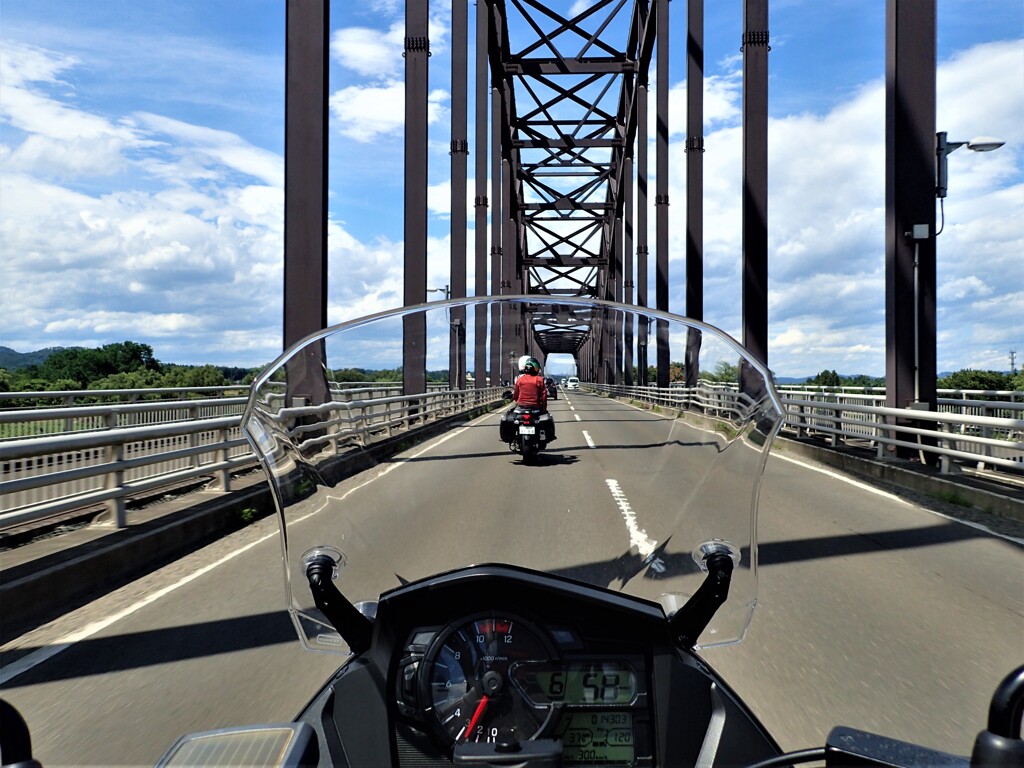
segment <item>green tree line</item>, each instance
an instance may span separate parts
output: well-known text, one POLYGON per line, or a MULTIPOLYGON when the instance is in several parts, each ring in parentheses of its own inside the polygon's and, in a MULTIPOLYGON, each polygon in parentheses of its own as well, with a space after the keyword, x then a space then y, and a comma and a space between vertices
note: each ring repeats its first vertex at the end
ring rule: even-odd
POLYGON ((67 348, 56 351, 40 363, 13 370, 0 368, 0 391, 43 391, 166 388, 183 388, 248 384, 260 369, 208 365, 194 366, 162 363, 156 358, 150 345, 129 341, 104 345, 98 348, 67 348))
MULTIPOLYGON (((936 380, 937 389, 946 389, 998 391, 1024 391, 1024 372, 1001 372, 986 370, 962 369, 936 380)), ((811 385, 833 387, 885 387, 885 379, 880 377, 858 376, 841 376, 834 370, 824 370, 806 382, 811 385)))
MULTIPOLYGON (((205 387, 209 386, 248 385, 262 369, 207 365, 195 366, 160 363, 149 344, 125 341, 94 348, 70 348, 58 350, 39 363, 12 370, 0 368, 0 391, 42 391, 205 387)), ((1024 372, 1004 372, 964 369, 938 379, 937 386, 941 389, 1008 390, 1024 391, 1024 372)), ((336 382, 398 382, 402 380, 402 368, 384 369, 345 368, 333 371, 336 382)), ((841 376, 834 370, 826 370, 807 380, 808 384, 819 386, 883 387, 885 379, 866 376, 841 376)), ((701 378, 714 381, 736 381, 736 366, 721 360, 713 371, 701 371, 701 378)), ((670 365, 670 381, 684 381, 684 364, 673 361, 670 365)), ((448 370, 427 371, 427 381, 448 381, 448 370)), ((656 381, 657 369, 652 366, 648 372, 648 381, 656 381)))
MULTIPOLYGON (((984 390, 989 391, 1024 391, 1024 370, 1010 373, 985 370, 964 369, 936 379, 938 389, 984 390)), ((885 377, 873 377, 866 375, 842 376, 834 370, 825 369, 816 375, 807 379, 806 384, 814 386, 837 387, 885 387, 885 377)), ((737 367, 720 360, 713 371, 701 371, 700 378, 708 381, 733 382, 737 380, 737 367)), ((669 382, 685 381, 684 364, 680 362, 671 362, 669 372, 669 382)), ((657 381, 657 368, 651 365, 648 370, 648 381, 657 381)))
MULTIPOLYGON (((262 369, 211 365, 195 366, 163 363, 156 358, 151 345, 125 340, 95 348, 66 348, 57 350, 41 362, 14 369, 0 368, 0 391, 11 392, 209 387, 250 384, 262 369)), ((356 368, 345 368, 334 371, 334 380, 341 382, 402 382, 402 368, 376 370, 356 368)), ((427 371, 427 381, 448 381, 448 370, 427 371)))

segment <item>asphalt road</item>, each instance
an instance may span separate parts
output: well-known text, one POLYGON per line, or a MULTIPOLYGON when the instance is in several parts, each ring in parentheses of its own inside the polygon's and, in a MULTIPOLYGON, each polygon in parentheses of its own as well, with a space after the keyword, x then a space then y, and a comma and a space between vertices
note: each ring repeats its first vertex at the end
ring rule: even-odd
MULTIPOLYGON (((990 692, 1002 675, 1024 660, 1024 549, 1020 543, 986 533, 790 458, 783 452, 769 460, 761 496, 759 606, 743 644, 704 651, 787 749, 819 745, 832 725, 842 723, 965 754, 985 720, 990 692)), ((600 583, 619 584, 625 553, 666 544, 666 532, 700 524, 701 490, 710 490, 731 509, 742 508, 744 490, 684 462, 666 477, 667 460, 683 447, 699 455, 717 451, 714 435, 607 399, 572 392, 552 405, 560 436, 538 466, 526 467, 497 440, 494 413, 340 485, 331 495, 346 496, 346 512, 315 515, 294 527, 290 546, 339 542, 350 561, 339 586, 357 600, 452 563, 515 559, 600 583)), ((2 696, 20 708, 32 728, 37 757, 46 765, 151 765, 182 732, 291 718, 342 659, 301 650, 286 614, 276 522, 267 518, 3 647, 2 696)))

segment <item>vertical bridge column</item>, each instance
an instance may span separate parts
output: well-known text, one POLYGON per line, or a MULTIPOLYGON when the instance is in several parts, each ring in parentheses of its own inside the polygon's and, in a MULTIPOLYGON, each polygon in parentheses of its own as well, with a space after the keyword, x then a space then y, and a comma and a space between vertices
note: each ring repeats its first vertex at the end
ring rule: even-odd
POLYGON ((767 269, 767 208, 768 204, 767 183, 768 67, 769 38, 768 21, 768 0, 745 0, 744 12, 743 53, 743 187, 742 210, 743 268, 742 298, 743 316, 743 343, 755 358, 764 364, 768 362, 767 269))
MULTIPOLYGON (((669 146, 669 0, 655 0, 657 32, 657 71, 656 168, 656 308, 662 311, 669 311, 669 260, 668 256, 669 238, 668 152, 669 146)), ((656 324, 657 330, 657 384, 660 388, 669 386, 670 353, 667 322, 659 320, 656 324)))
POLYGON ((885 267, 886 285, 886 406, 895 408, 920 407, 936 410, 936 327, 935 320, 936 256, 935 238, 936 0, 888 0, 886 20, 886 237, 885 267))
MULTIPOLYGON (((487 50, 488 28, 488 4, 480 0, 476 4, 475 134, 476 140, 475 179, 475 296, 487 296, 487 212, 488 202, 486 193, 488 145, 488 65, 487 50)), ((477 306, 474 310, 474 358, 475 384, 477 388, 487 387, 487 307, 477 306)))
MULTIPOLYGON (((329 0, 291 0, 286 7, 285 225, 284 250, 283 344, 286 349, 309 334, 327 326, 327 193, 329 0)), ((310 346, 305 353, 305 358, 289 365, 287 388, 290 406, 294 397, 306 402, 322 402, 328 397, 321 346, 310 346)))
MULTIPOLYGON (((703 158, 704 148, 703 123, 704 47, 704 0, 688 0, 687 49, 687 114, 686 167, 687 171, 686 260, 686 315, 696 320, 703 320, 703 158)), ((699 352, 701 340, 699 331, 690 330, 687 335, 687 344, 684 367, 686 387, 696 387, 700 370, 699 352)))
MULTIPOLYGON (((450 286, 452 298, 464 298, 467 294, 467 221, 466 206, 468 156, 469 152, 467 120, 468 40, 467 34, 468 20, 467 0, 452 0, 452 105, 451 176, 451 231, 450 286)), ((466 311, 463 306, 450 310, 449 387, 461 390, 466 388, 466 311)))
MULTIPOLYGON (((429 44, 428 33, 428 0, 406 0, 405 75, 405 115, 404 302, 405 306, 420 304, 426 301, 427 189, 427 124, 429 44)), ((425 316, 420 315, 404 317, 403 375, 404 391, 406 395, 426 392, 426 333, 425 316)))

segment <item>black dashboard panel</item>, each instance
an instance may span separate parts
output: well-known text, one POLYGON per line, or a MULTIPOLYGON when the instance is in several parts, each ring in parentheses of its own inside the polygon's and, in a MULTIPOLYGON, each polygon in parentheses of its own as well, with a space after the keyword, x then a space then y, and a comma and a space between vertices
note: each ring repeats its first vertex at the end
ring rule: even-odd
POLYGON ((397 655, 397 668, 390 671, 396 724, 396 751, 402 764, 410 762, 409 745, 416 744, 417 762, 427 751, 419 734, 426 734, 446 761, 468 744, 492 744, 496 750, 507 750, 528 739, 550 739, 560 744, 561 765, 647 766, 654 763, 650 681, 652 648, 667 642, 661 608, 606 592, 567 592, 564 582, 502 567, 492 573, 487 567, 474 569, 473 578, 449 577, 419 587, 408 596, 399 591, 386 596, 379 607, 381 621, 395 611, 408 625, 424 607, 430 622, 407 627, 397 655), (590 596, 600 602, 602 611, 584 610, 590 596))
POLYGON ((735 757, 750 756, 749 763, 778 752, 777 747, 712 671, 697 657, 674 647, 661 606, 613 592, 507 566, 476 566, 402 587, 382 595, 377 609, 372 649, 343 667, 299 717, 313 724, 323 742, 321 764, 360 766, 390 764, 404 768, 447 766, 483 755, 513 757, 518 745, 528 741, 530 750, 554 755, 549 763, 538 757, 537 765, 632 767, 696 764, 699 755, 707 758, 709 725, 719 723, 713 746, 721 756, 724 740, 741 745, 735 757))

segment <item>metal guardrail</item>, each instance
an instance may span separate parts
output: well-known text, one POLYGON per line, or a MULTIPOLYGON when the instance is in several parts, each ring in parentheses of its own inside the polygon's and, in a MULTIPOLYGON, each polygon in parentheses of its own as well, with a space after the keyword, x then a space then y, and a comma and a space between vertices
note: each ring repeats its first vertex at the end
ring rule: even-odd
MULTIPOLYGON (((1024 471, 1024 402, 987 402, 945 399, 938 401, 939 412, 884 407, 884 395, 780 391, 786 412, 785 427, 800 437, 816 434, 826 436, 834 446, 847 441, 859 441, 871 447, 881 459, 891 446, 938 455, 942 473, 954 472, 954 461, 970 462, 982 467, 1024 471)), ((729 397, 736 398, 737 392, 725 386, 710 390, 714 394, 709 396, 703 386, 692 390, 684 387, 672 387, 666 390, 655 387, 628 387, 621 385, 584 384, 590 389, 672 408, 720 408, 729 397)))
MULTIPOLYGON (((246 397, 250 389, 248 384, 201 387, 137 388, 131 389, 37 391, 0 391, 0 410, 70 407, 85 404, 105 404, 134 403, 142 401, 168 401, 239 396, 246 397)), ((331 382, 332 390, 387 390, 392 393, 402 391, 401 383, 382 382, 331 382)), ((448 388, 447 382, 427 382, 427 391, 442 391, 448 388)))
POLYGON ((250 385, 238 384, 223 386, 116 389, 94 390, 25 391, 8 391, 0 392, 0 409, 21 408, 60 407, 71 407, 79 403, 97 404, 135 402, 142 400, 181 400, 204 397, 208 398, 242 394, 247 393, 250 385))
POLYGON ((210 399, 135 401, 128 403, 11 410, 0 411, 0 442, 52 435, 99 431, 229 416, 241 416, 248 397, 222 397, 210 399))
MULTIPOLYGON (((75 431, 0 442, 0 462, 2 466, 0 530, 101 504, 106 507, 105 518, 119 527, 125 526, 127 498, 183 481, 212 476, 215 490, 231 491, 231 473, 256 462, 240 430, 241 412, 232 415, 189 417, 176 421, 75 431)), ((358 388, 341 393, 339 399, 317 407, 281 409, 281 418, 290 419, 318 412, 317 435, 309 440, 324 442, 331 450, 340 451, 351 445, 366 446, 402 431, 410 431, 438 419, 469 410, 501 399, 502 388, 435 392, 412 396, 360 397, 372 391, 358 388)), ((140 411, 142 404, 103 407, 108 425, 140 411)), ((197 401, 161 404, 172 409, 191 408, 197 401)), ((53 412, 59 420, 77 418, 69 414, 53 412)), ((15 413, 25 416, 26 412, 0 412, 0 417, 15 413)), ((296 435, 310 428, 295 426, 296 435)), ((59 410, 83 411, 94 407, 59 410)))
MULTIPOLYGON (((86 390, 70 392, 36 393, 0 393, 0 395, 32 395, 41 406, 0 410, 0 442, 39 436, 165 423, 230 415, 241 415, 247 401, 248 387, 198 387, 191 390, 86 390), (148 399, 148 392, 215 394, 222 396, 200 399, 148 399), (57 406, 48 405, 54 401, 72 401, 85 393, 89 398, 110 401, 100 404, 57 406), (245 396, 227 397, 227 392, 246 392, 245 396)), ((366 399, 385 397, 401 393, 402 385, 389 383, 372 384, 360 383, 331 383, 332 397, 337 400, 366 399)), ((447 391, 446 383, 429 382, 427 391, 447 391)), ((0 402, 17 402, 17 398, 9 397, 0 402)))
MULTIPOLYGON (((102 503, 111 522, 124 526, 127 498, 179 482, 213 477, 214 487, 229 492, 232 472, 253 464, 254 460, 238 424, 246 398, 215 397, 175 401, 145 401, 66 408, 43 408, 0 411, 0 461, 2 465, 0 530, 102 503)), ((942 471, 951 471, 955 462, 969 462, 1005 470, 1024 470, 1024 402, 940 399, 938 412, 884 408, 880 394, 783 390, 787 428, 799 435, 822 435, 835 444, 853 440, 871 447, 882 457, 890 445, 939 455, 942 471)), ((335 400, 324 405, 281 409, 281 418, 295 419, 295 436, 301 442, 321 444, 319 449, 340 452, 356 445, 365 446, 440 418, 499 400, 503 388, 436 391, 412 397, 395 394, 396 386, 356 384, 332 389, 335 400), (300 417, 317 414, 316 428, 302 427, 300 417)), ((587 388, 670 408, 695 408, 728 420, 744 413, 745 404, 734 388, 705 381, 694 390, 675 386, 667 389, 586 384, 587 388)))
MULTIPOLYGON (((1018 402, 1024 402, 1024 392, 1011 390, 988 390, 939 388, 935 391, 941 399, 982 401, 989 402, 1001 401, 1018 402)), ((782 394, 797 393, 809 393, 829 395, 835 394, 848 395, 874 395, 884 397, 886 391, 885 387, 839 386, 812 385, 806 384, 787 384, 777 385, 777 390, 782 394)))

